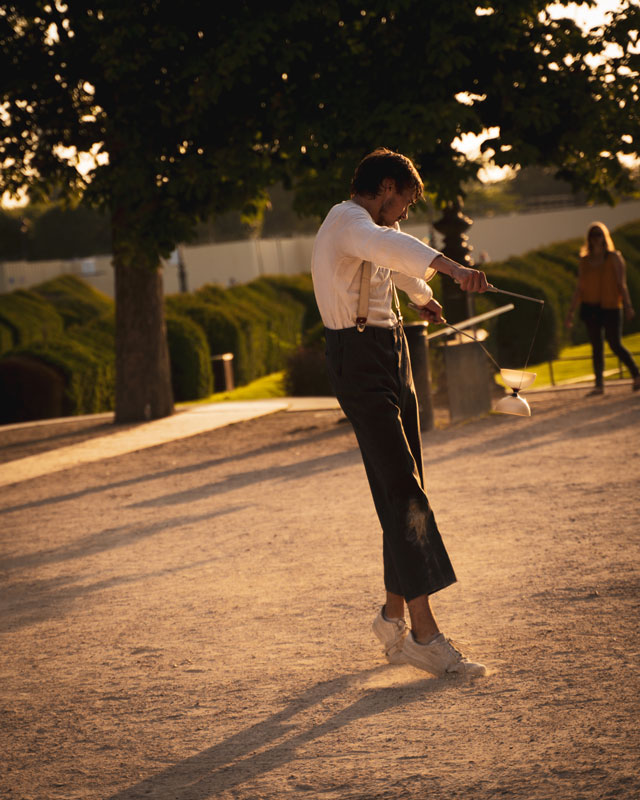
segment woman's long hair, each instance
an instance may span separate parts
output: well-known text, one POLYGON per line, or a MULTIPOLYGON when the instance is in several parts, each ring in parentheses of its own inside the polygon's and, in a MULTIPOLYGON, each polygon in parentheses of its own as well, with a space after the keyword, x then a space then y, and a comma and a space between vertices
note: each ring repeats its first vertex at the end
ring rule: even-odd
POLYGON ((600 232, 604 238, 606 253, 617 252, 609 230, 605 224, 600 222, 593 222, 589 227, 586 237, 585 242, 582 246, 580 252, 580 256, 584 257, 592 254, 593 250, 592 243, 592 232, 600 232))

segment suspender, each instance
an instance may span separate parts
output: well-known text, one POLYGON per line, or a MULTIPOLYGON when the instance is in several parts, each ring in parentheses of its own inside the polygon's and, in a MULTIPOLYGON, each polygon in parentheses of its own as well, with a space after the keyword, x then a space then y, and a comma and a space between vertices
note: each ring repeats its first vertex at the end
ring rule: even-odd
POLYGON ((370 289, 370 285, 372 266, 371 262, 367 261, 363 261, 361 267, 361 276, 359 300, 356 321, 356 327, 359 332, 363 332, 366 326, 368 315, 370 289))
MULTIPOLYGON (((359 301, 357 310, 356 325, 358 332, 364 332, 366 325, 368 316, 371 274, 372 270, 372 264, 368 261, 363 261, 361 267, 361 275, 359 301)), ((394 303, 399 324, 402 324, 403 319, 401 314, 399 301, 395 285, 392 280, 394 299, 394 303)))

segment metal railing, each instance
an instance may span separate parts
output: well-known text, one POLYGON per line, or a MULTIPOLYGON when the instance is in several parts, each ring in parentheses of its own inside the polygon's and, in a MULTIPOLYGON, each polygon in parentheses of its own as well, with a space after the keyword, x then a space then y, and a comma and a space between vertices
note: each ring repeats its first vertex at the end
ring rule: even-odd
MULTIPOLYGON (((514 305, 510 303, 487 312, 467 319, 459 323, 456 323, 456 329, 461 330, 469 328, 474 328, 480 323, 500 315, 514 309, 514 305)), ((456 333, 455 329, 446 326, 441 329, 428 335, 427 338, 429 341, 435 338, 445 335, 450 335, 456 333)))
MULTIPOLYGON (((557 386, 553 370, 553 364, 565 361, 592 361, 592 355, 585 356, 570 356, 555 359, 546 362, 549 368, 550 382, 552 386, 557 386)), ((609 377, 617 373, 619 378, 623 378, 623 363, 618 358, 618 367, 604 371, 604 376, 609 377)), ((564 381, 562 383, 568 383, 572 382, 579 383, 590 379, 592 375, 586 375, 564 381)), ((634 351, 630 351, 632 356, 640 356, 640 352, 634 351)), ((607 358, 615 357, 615 354, 605 355, 605 363, 607 358)))
MULTIPOLYGON (((514 309, 514 304, 508 304, 480 315, 475 316, 456 324, 458 330, 470 328, 476 328, 481 323, 514 309)), ((553 364, 565 361, 592 361, 592 355, 583 356, 568 356, 551 360, 546 362, 549 369, 550 382, 553 387, 557 385, 553 369, 553 364)), ((428 341, 443 336, 450 336, 456 332, 454 329, 446 326, 430 334, 426 337, 428 341)), ((603 373, 605 377, 610 377, 617 373, 620 379, 624 377, 622 362, 618 358, 618 364, 617 368, 607 370, 603 373)), ((584 382, 592 379, 593 375, 588 374, 564 381, 563 384, 584 382)), ((605 356, 605 364, 608 357, 610 359, 616 355, 612 353, 605 356)), ((630 351, 632 356, 640 356, 640 352, 630 351)))

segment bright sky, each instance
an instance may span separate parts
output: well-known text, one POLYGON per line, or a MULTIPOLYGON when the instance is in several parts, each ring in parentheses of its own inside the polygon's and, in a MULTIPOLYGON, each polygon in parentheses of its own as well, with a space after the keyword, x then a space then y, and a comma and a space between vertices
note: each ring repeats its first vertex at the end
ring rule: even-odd
MULTIPOLYGON (((557 18, 564 16, 572 17, 586 30, 597 27, 606 22, 610 14, 615 13, 621 6, 620 0, 597 0, 596 4, 590 7, 580 3, 570 3, 567 7, 553 2, 548 8, 552 17, 557 18)), ((473 157, 478 157, 480 153, 480 145, 485 139, 495 137, 499 132, 498 128, 479 136, 468 134, 459 138, 452 144, 459 150, 473 157)), ((478 173, 482 181, 495 181, 503 179, 513 171, 508 167, 502 168, 488 164, 478 173)))
POLYGON ((583 27, 588 29, 599 26, 606 18, 607 12, 615 12, 621 5, 620 0, 599 0, 593 8, 576 3, 572 3, 565 8, 556 4, 552 4, 549 9, 553 17, 567 15, 572 17, 583 27))

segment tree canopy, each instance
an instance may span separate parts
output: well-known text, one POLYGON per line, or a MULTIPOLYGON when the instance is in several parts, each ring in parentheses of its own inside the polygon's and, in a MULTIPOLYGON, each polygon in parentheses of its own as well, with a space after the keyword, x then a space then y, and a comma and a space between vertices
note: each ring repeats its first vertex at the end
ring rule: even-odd
POLYGON ((0 191, 15 193, 26 187, 34 199, 58 194, 111 212, 121 339, 118 378, 131 409, 122 418, 169 414, 170 399, 156 407, 152 392, 158 381, 169 381, 166 368, 149 373, 153 360, 167 357, 154 343, 153 355, 138 352, 162 336, 162 315, 152 313, 144 324, 131 316, 158 301, 146 278, 126 276, 124 271, 157 271, 159 258, 190 237, 198 220, 231 208, 258 209, 265 203, 265 188, 279 181, 295 191, 299 211, 322 215, 332 202, 344 198, 354 166, 366 152, 382 144, 414 157, 431 194, 445 202, 479 169, 452 145, 461 134, 492 132, 484 146, 499 164, 552 166, 562 178, 594 199, 607 200, 632 189, 629 171, 619 156, 636 154, 638 138, 638 3, 625 0, 615 19, 600 29, 586 34, 570 18, 553 19, 542 0, 394 0, 329 0, 323 3, 294 0, 285 5, 241 0, 215 9, 206 0, 137 0, 22 0, 0 6, 0 114, 2 119, 0 191), (90 154, 96 163, 87 173, 80 170, 80 154, 90 154), (131 381, 151 387, 132 401, 131 381))
POLYGON ((638 9, 626 0, 610 24, 586 34, 570 17, 554 19, 540 0, 475 0, 446 4, 433 0, 312 3, 298 0, 287 6, 240 1, 211 13, 205 0, 186 0, 178 8, 166 0, 86 2, 35 0, 6 4, 0 11, 2 54, 4 133, 0 149, 3 165, 2 189, 15 192, 27 184, 34 194, 62 191, 111 208, 119 202, 135 207, 146 237, 165 251, 190 233, 195 217, 260 200, 263 188, 282 177, 297 188, 302 209, 320 214, 331 200, 344 194, 344 183, 363 154, 381 142, 408 153, 419 163, 430 191, 444 199, 452 198, 477 167, 451 146, 464 133, 494 132, 483 146, 500 166, 557 166, 561 177, 601 201, 632 188, 619 154, 637 154, 640 47, 638 9), (106 161, 83 176, 68 158, 69 150, 102 155, 106 161))
POLYGON ((586 34, 570 17, 554 19, 546 9, 548 3, 528 0, 501 0, 497 2, 421 3, 411 2, 331 5, 317 10, 309 20, 309 29, 298 39, 310 43, 306 50, 283 51, 282 72, 287 74, 287 91, 293 93, 299 121, 288 140, 279 144, 296 163, 300 206, 311 211, 335 198, 336 186, 343 188, 360 154, 381 143, 410 154, 417 162, 431 192, 444 201, 455 198, 463 181, 475 175, 478 168, 451 146, 464 133, 492 132, 483 147, 499 166, 551 166, 576 189, 583 189, 591 199, 610 202, 619 194, 634 189, 628 168, 619 156, 638 153, 638 73, 640 65, 638 9, 626 2, 610 24, 586 34), (320 22, 334 11, 330 25, 320 22))

